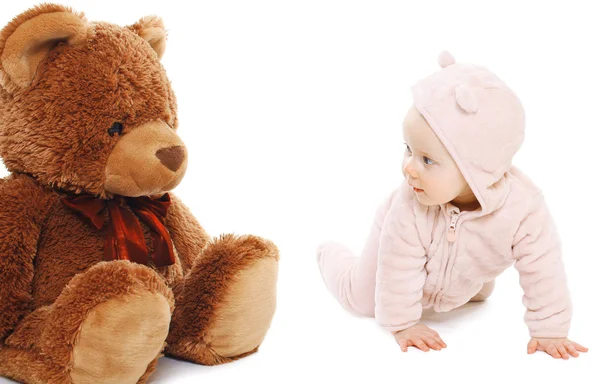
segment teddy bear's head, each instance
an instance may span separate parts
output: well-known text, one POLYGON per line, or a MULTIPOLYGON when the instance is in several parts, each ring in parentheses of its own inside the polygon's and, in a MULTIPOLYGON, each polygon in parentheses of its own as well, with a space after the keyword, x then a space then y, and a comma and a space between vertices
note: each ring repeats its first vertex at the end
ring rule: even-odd
POLYGON ((88 193, 106 198, 115 195, 134 196, 155 195, 172 189, 182 180, 187 164, 187 154, 184 144, 177 134, 176 100, 160 59, 165 49, 166 33, 161 20, 155 17, 147 17, 126 28, 103 22, 88 22, 83 15, 61 5, 45 4, 19 15, 0 32, 0 155, 9 171, 29 174, 43 184, 78 193, 88 193))

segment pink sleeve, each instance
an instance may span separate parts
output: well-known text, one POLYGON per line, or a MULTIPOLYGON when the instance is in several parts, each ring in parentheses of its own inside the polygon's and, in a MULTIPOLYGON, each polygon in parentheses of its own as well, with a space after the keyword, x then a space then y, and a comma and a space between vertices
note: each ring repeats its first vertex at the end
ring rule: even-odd
POLYGON ((524 292, 523 303, 527 309, 524 319, 529 329, 530 337, 536 337, 555 338, 566 337, 569 329, 572 312, 570 297, 564 268, 562 260, 560 239, 556 232, 555 226, 547 206, 541 193, 533 204, 529 213, 521 223, 515 235, 513 245, 513 255, 516 260, 515 266, 520 276, 520 284, 524 292))
POLYGON ((426 261, 426 250, 421 244, 416 225, 416 220, 412 205, 403 193, 399 193, 386 217, 381 232, 379 248, 376 281, 375 304, 375 318, 380 325, 390 331, 395 332, 411 327, 419 322, 422 312, 421 300, 426 277, 425 265, 426 261))

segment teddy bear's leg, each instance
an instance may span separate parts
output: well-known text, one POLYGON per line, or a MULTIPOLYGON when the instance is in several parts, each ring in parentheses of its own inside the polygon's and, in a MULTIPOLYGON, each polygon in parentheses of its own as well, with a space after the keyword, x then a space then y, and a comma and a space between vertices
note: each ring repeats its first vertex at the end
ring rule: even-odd
POLYGON ((214 365, 229 362, 256 352, 270 326, 276 304, 276 286, 278 271, 278 250, 272 242, 253 236, 244 236, 224 235, 208 244, 180 285, 174 287, 176 304, 170 332, 167 341, 166 353, 175 357, 206 365, 214 365))
POLYGON ((6 345, 0 348, 0 373, 26 383, 72 383, 76 384, 99 383, 144 383, 154 369, 167 337, 174 301, 173 294, 158 274, 149 268, 126 261, 102 262, 73 278, 53 304, 36 310, 24 319, 6 341, 6 345))

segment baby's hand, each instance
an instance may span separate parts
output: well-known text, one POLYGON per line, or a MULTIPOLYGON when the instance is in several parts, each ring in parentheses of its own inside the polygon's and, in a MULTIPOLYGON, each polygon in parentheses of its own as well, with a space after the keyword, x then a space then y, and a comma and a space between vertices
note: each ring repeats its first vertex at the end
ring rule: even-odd
POLYGON ((571 341, 567 338, 532 338, 528 344, 527 349, 528 354, 533 354, 536 350, 543 351, 555 358, 559 358, 568 359, 570 354, 574 357, 578 357, 580 352, 587 352, 588 348, 584 347, 573 341, 571 341))
POLYGON ((442 348, 446 348, 446 345, 437 332, 423 324, 416 324, 416 325, 401 331, 395 333, 394 336, 402 351, 406 352, 408 346, 413 346, 425 352, 429 351, 431 347, 435 350, 441 350, 442 348))

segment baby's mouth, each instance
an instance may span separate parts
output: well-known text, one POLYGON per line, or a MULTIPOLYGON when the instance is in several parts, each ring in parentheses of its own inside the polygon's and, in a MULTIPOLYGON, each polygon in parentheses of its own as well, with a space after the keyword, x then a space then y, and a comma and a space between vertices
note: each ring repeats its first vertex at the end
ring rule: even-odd
POLYGON ((420 193, 424 192, 424 190, 419 188, 417 188, 409 184, 413 189, 416 193, 420 193))

